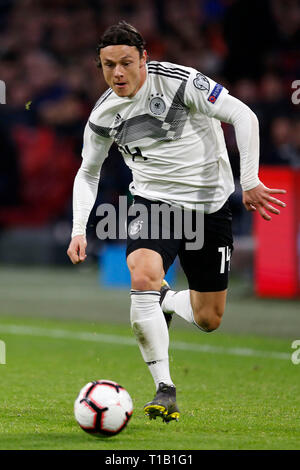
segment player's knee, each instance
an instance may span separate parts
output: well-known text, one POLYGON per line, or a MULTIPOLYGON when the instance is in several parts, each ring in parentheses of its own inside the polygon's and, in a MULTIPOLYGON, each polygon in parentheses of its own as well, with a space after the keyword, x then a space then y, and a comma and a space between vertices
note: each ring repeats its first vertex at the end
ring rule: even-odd
POLYGON ((145 271, 137 269, 135 269, 131 271, 131 284, 133 289, 138 290, 144 291, 145 290, 159 290, 161 282, 157 275, 153 272, 151 270, 145 271))
POLYGON ((203 329, 207 332, 211 332, 215 330, 220 326, 222 320, 223 312, 224 314, 224 309, 217 305, 213 305, 215 306, 204 307, 194 310, 194 317, 195 321, 201 329, 203 329))
POLYGON ((220 326, 221 322, 221 318, 219 317, 212 317, 214 318, 210 318, 202 323, 202 325, 200 325, 206 332, 210 332, 214 331, 220 326))

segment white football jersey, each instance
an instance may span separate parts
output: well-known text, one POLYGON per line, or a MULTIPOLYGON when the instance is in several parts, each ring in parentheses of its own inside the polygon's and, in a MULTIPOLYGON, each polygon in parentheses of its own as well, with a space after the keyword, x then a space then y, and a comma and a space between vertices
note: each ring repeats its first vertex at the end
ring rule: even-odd
POLYGON ((222 102, 228 91, 221 85, 192 68, 165 62, 152 61, 147 64, 147 79, 134 97, 119 97, 110 89, 103 94, 94 107, 86 126, 84 136, 83 159, 93 160, 105 158, 112 143, 116 143, 126 163, 132 171, 133 180, 130 186, 131 193, 152 200, 158 200, 166 203, 191 209, 203 208, 206 213, 216 212, 222 206, 234 189, 233 177, 220 122, 217 118, 222 102))

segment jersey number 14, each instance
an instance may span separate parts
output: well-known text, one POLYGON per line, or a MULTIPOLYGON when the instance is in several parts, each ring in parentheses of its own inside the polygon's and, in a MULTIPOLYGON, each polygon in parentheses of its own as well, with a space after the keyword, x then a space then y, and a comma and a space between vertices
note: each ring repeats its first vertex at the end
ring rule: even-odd
POLYGON ((225 263, 228 262, 228 272, 230 269, 230 265, 231 251, 228 245, 227 247, 219 247, 217 251, 221 253, 221 261, 220 274, 225 273, 225 263))
POLYGON ((147 157, 143 156, 141 151, 139 147, 135 147, 134 150, 135 150, 134 154, 133 151, 129 149, 129 148, 127 145, 123 146, 119 145, 118 147, 121 152, 127 154, 131 155, 133 162, 135 159, 135 158, 139 157, 144 159, 144 161, 148 159, 147 157))

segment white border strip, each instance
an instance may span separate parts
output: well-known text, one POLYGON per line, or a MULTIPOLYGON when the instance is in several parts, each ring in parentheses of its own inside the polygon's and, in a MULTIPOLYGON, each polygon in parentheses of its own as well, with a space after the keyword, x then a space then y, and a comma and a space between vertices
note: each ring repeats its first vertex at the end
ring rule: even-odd
MULTIPOLYGON (((124 336, 86 332, 75 332, 62 329, 52 329, 36 327, 23 326, 11 324, 5 324, 0 326, 0 333, 13 334, 13 335, 45 337, 59 339, 67 339, 93 342, 114 344, 132 346, 137 346, 136 339, 124 336)), ((265 351, 247 348, 229 348, 204 344, 187 343, 178 341, 173 341, 170 345, 170 349, 179 350, 226 355, 268 358, 284 360, 289 360, 292 356, 288 353, 269 351, 265 351)))

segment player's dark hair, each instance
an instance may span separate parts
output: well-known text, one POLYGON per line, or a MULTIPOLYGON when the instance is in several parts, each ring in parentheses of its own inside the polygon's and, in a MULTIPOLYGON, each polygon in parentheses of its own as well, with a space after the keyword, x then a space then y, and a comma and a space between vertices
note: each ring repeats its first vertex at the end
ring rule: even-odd
POLYGON ((96 58, 97 67, 101 68, 101 62, 99 57, 101 49, 111 45, 122 45, 135 46, 138 50, 141 58, 145 48, 145 42, 143 38, 136 28, 125 21, 120 21, 119 23, 111 26, 105 31, 100 40, 100 42, 97 46, 97 60, 96 58))

